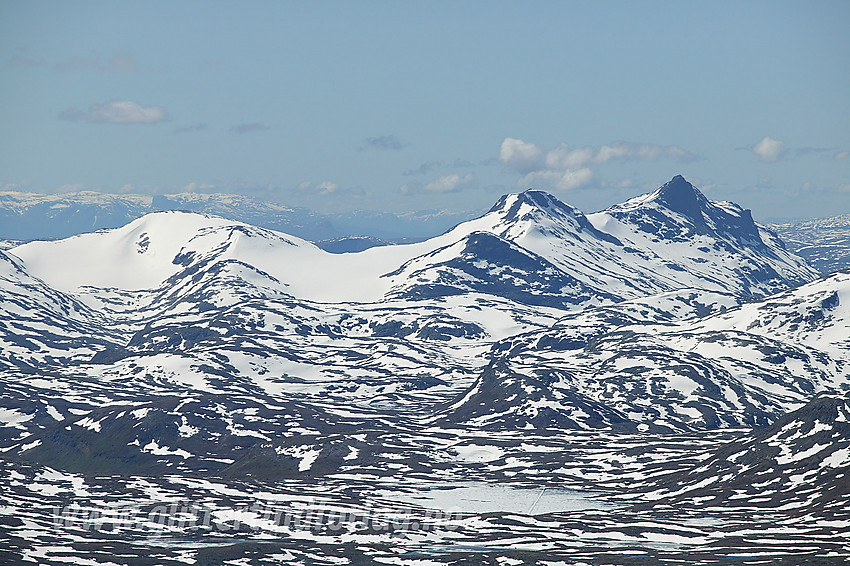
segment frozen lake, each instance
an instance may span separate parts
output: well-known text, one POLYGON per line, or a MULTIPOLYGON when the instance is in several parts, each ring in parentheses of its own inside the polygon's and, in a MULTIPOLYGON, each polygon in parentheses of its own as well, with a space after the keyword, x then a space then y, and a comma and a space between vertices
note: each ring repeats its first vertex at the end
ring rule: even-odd
POLYGON ((531 489, 480 483, 473 483, 444 489, 439 488, 415 493, 384 493, 382 496, 400 501, 447 512, 478 513, 500 512, 536 515, 558 512, 600 509, 608 505, 591 498, 591 492, 556 488, 531 489))

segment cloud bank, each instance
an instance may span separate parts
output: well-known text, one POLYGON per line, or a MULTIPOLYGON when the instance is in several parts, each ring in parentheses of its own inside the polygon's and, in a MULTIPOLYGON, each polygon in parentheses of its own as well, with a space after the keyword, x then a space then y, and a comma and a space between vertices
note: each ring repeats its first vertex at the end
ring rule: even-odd
POLYGON ((441 176, 425 185, 423 188, 425 192, 438 193, 455 192, 459 190, 462 186, 467 185, 474 180, 474 176, 471 174, 467 174, 463 176, 456 174, 447 175, 441 176))
POLYGON ((161 122, 166 120, 166 113, 163 108, 156 106, 144 106, 129 100, 113 101, 93 105, 86 111, 82 111, 76 108, 70 108, 60 114, 60 119, 74 121, 81 121, 91 123, 132 124, 149 124, 161 122))
POLYGON ((544 158, 542 150, 534 144, 515 138, 505 138, 502 142, 499 154, 499 160, 505 164, 521 173, 528 173, 540 168, 544 162, 544 158))
POLYGON ((531 186, 544 187, 560 191, 568 191, 589 184, 593 178, 593 171, 591 167, 601 165, 616 160, 652 160, 667 158, 683 161, 692 161, 697 157, 680 147, 641 143, 618 142, 598 147, 585 146, 574 148, 564 143, 545 153, 536 144, 513 138, 505 138, 500 146, 499 161, 522 175, 516 184, 520 188, 527 188, 531 186))

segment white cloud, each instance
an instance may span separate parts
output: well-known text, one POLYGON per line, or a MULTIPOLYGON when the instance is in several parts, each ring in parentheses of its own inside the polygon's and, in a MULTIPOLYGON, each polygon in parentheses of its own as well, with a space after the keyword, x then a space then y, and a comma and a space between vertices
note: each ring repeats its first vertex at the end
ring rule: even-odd
POLYGON ((671 158, 686 161, 691 161, 696 157, 691 154, 682 148, 675 146, 664 146, 652 144, 620 142, 615 142, 614 144, 601 146, 596 158, 596 163, 604 163, 613 159, 627 159, 654 160, 662 158, 671 158))
POLYGON ((601 164, 614 160, 623 159, 654 160, 662 158, 671 158, 686 161, 695 159, 694 155, 679 147, 640 143, 615 142, 609 145, 604 145, 598 148, 588 147, 582 147, 573 149, 563 143, 546 154, 546 166, 551 169, 578 169, 593 164, 601 164))
POLYGON ((784 151, 785 147, 784 143, 766 136, 766 137, 752 147, 752 151, 763 161, 768 163, 775 162, 779 159, 784 151))
POLYGON ((399 189, 401 193, 410 195, 424 193, 432 193, 441 194, 461 191, 475 181, 475 177, 472 173, 464 175, 452 174, 441 176, 426 184, 418 182, 412 182, 403 184, 399 189))
POLYGON ((339 185, 335 183, 328 181, 318 183, 317 187, 321 195, 322 194, 328 194, 336 192, 339 188, 339 185))
POLYGON ((846 158, 850 155, 850 151, 845 150, 837 152, 834 156, 834 160, 842 160, 846 158))
POLYGON ((426 192, 440 193, 453 192, 459 190, 462 186, 470 183, 474 180, 474 176, 471 174, 467 174, 463 176, 456 174, 451 174, 449 175, 441 176, 427 184, 422 188, 426 192))
POLYGON ((568 191, 588 184, 593 179, 593 172, 588 168, 582 168, 574 170, 569 169, 561 171, 557 170, 544 170, 531 172, 520 179, 517 184, 519 188, 523 189, 530 188, 547 188, 559 191, 568 191))
POLYGON ((689 152, 677 146, 666 146, 644 143, 633 143, 619 141, 597 147, 586 146, 573 148, 563 143, 544 154, 536 145, 513 138, 504 138, 500 148, 500 161, 512 167, 524 176, 518 181, 517 188, 524 189, 531 186, 548 188, 561 191, 568 191, 588 184, 593 178, 594 174, 591 167, 601 165, 616 160, 652 160, 667 158, 683 161, 690 161, 698 158, 689 152))
POLYGON ((101 104, 92 105, 86 112, 75 108, 68 109, 60 115, 61 119, 94 123, 131 124, 148 124, 160 122, 166 120, 166 114, 163 108, 156 106, 143 106, 135 102, 127 100, 123 101, 112 101, 101 104))
POLYGON ((543 163, 543 152, 535 144, 526 142, 522 140, 513 138, 504 138, 500 148, 499 160, 503 163, 513 168, 522 173, 527 173, 539 169, 543 163))
POLYGON ((566 144, 563 143, 551 151, 547 152, 545 161, 548 168, 553 170, 560 169, 575 169, 583 167, 594 160, 595 151, 590 147, 572 149, 566 144))

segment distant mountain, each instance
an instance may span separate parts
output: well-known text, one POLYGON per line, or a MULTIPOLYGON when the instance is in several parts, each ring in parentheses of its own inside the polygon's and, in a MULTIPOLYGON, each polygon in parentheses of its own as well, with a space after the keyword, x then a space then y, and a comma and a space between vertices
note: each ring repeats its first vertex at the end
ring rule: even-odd
POLYGON ((850 269, 850 213, 836 217, 792 223, 776 224, 770 226, 782 239, 789 250, 805 259, 822 274, 827 274, 850 269))
POLYGON ((321 301, 372 301, 387 297, 403 299, 428 298, 478 292, 532 305, 550 304, 559 308, 597 305, 674 290, 692 288, 732 294, 744 298, 759 297, 812 279, 816 274, 798 258, 784 250, 775 238, 755 225, 747 212, 729 203, 710 203, 691 185, 678 177, 657 191, 590 217, 547 194, 536 190, 503 197, 487 214, 461 224, 438 237, 417 244, 374 247, 357 254, 330 255, 303 240, 219 218, 181 213, 159 213, 146 216, 112 232, 88 234, 57 242, 34 242, 13 249, 31 272, 67 292, 77 292, 80 287, 113 288, 132 290, 156 288, 201 255, 218 260, 237 261, 270 275, 285 292, 300 298, 321 301), (675 199, 697 203, 693 209, 679 210, 675 199), (346 273, 345 278, 333 277, 333 273, 346 273))
POLYGON ((351 237, 334 238, 314 241, 315 245, 331 253, 356 253, 373 247, 392 244, 390 242, 369 236, 349 236, 351 237))
POLYGON ((645 265, 645 269, 656 274, 655 278, 673 281, 666 290, 687 287, 727 291, 745 297, 758 298, 812 279, 814 272, 804 261, 788 252, 777 236, 754 222, 750 212, 733 203, 710 201, 681 176, 677 176, 653 193, 637 197, 588 217, 596 227, 607 232, 621 241, 624 248, 645 265))
POLYGON ((329 238, 341 236, 331 225, 327 218, 302 208, 290 208, 235 195, 188 193, 169 195, 119 195, 83 191, 69 194, 44 194, 9 192, 0 192, 0 237, 14 240, 57 239, 98 230, 116 228, 144 215, 157 211, 182 210, 217 215, 295 234, 300 233, 311 238, 329 238))
MULTIPOLYGON (((711 202, 680 176, 655 192, 589 216, 543 192, 530 190, 520 194, 503 196, 486 215, 460 225, 430 242, 450 244, 411 260, 401 269, 385 276, 395 278, 392 294, 398 296, 456 292, 482 276, 472 272, 476 268, 529 289, 536 285, 562 285, 554 294, 574 305, 591 306, 680 289, 692 288, 735 295, 744 298, 757 298, 813 279, 816 273, 799 258, 786 251, 775 235, 753 223, 750 213, 733 204, 711 202), (526 259, 514 265, 502 265, 506 259, 519 257, 494 239, 475 239, 476 252, 460 241, 475 232, 486 232, 525 250, 526 259), (552 277, 554 271, 560 271, 558 283, 552 277)), ((540 287, 542 296, 553 293, 540 287)))
POLYGON ((57 239, 98 230, 117 228, 137 218, 154 212, 180 210, 215 215, 265 228, 288 233, 305 239, 329 241, 327 245, 334 252, 360 251, 361 246, 332 243, 350 236, 372 238, 371 242, 377 246, 384 240, 422 239, 438 234, 469 217, 467 212, 453 213, 445 211, 424 211, 398 215, 365 211, 325 215, 300 207, 290 207, 237 195, 197 193, 184 193, 168 195, 117 195, 85 191, 63 194, 39 194, 0 191, 0 247, 3 241, 27 241, 39 239, 57 239))
POLYGON ((404 243, 433 237, 474 216, 476 212, 427 209, 396 214, 382 212, 361 210, 344 213, 333 213, 326 216, 338 233, 345 235, 363 235, 394 243, 404 243))
POLYGON ((25 242, 17 240, 0 239, 0 251, 7 250, 20 245, 25 242))
POLYGON ((82 191, 77 193, 58 195, 12 192, 0 192, 0 238, 23 241, 38 239, 55 239, 102 229, 119 227, 140 216, 151 211, 151 197, 138 195, 110 195, 87 191, 82 191))

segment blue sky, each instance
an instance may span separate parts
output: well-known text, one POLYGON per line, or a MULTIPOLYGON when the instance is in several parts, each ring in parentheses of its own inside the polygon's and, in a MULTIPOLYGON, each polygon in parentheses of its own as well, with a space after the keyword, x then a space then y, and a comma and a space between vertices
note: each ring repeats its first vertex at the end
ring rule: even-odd
POLYGON ((240 193, 326 212, 366 209, 396 212, 437 208, 475 211, 488 208, 500 194, 535 186, 589 212, 657 187, 680 172, 713 199, 732 200, 753 209, 755 218, 828 216, 850 210, 850 2, 470 2, 248 2, 54 2, 3 0, 0 9, 0 188, 37 192, 59 192, 84 189, 106 192, 171 193, 187 190, 240 193))

